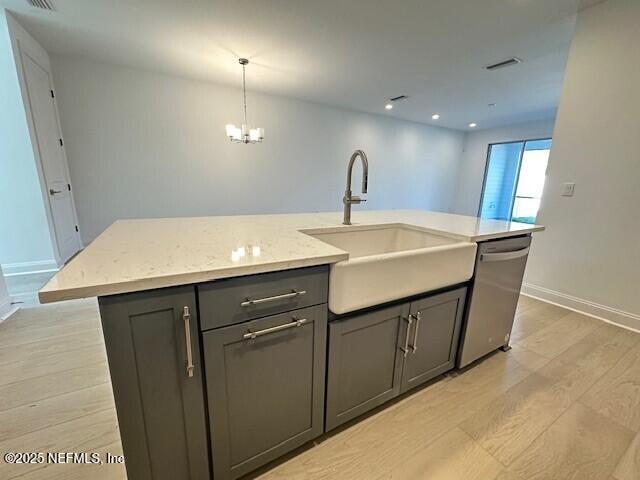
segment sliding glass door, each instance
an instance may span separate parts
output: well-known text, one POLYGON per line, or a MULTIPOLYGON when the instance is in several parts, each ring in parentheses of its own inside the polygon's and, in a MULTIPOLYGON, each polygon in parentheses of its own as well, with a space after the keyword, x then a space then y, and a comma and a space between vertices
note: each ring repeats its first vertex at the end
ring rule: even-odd
POLYGON ((479 216, 483 218, 522 222, 527 223, 534 223, 539 208, 545 181, 547 165, 551 146, 551 139, 543 139, 493 144, 489 146, 487 164, 479 212, 479 216))

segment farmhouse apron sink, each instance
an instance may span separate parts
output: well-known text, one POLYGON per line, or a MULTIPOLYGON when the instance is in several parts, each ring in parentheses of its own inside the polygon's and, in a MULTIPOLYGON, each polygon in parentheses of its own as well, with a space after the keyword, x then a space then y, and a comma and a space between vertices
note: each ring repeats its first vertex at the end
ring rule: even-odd
POLYGON ((467 281, 472 277, 476 251, 476 244, 430 233, 404 225, 387 225, 370 227, 347 227, 339 229, 306 231, 308 235, 348 252, 349 259, 331 265, 329 284, 329 309, 336 314, 341 314, 435 290, 467 281))

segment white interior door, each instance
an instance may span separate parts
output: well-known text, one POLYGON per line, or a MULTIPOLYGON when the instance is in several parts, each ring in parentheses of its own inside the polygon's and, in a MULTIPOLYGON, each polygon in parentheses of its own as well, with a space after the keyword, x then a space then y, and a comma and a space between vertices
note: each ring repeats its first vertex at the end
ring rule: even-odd
POLYGON ((76 216, 61 130, 58 121, 58 115, 53 91, 53 84, 48 65, 43 65, 33 58, 22 44, 20 50, 24 77, 28 93, 29 103, 44 180, 48 196, 55 237, 60 261, 64 263, 81 249, 81 243, 76 220, 76 216))

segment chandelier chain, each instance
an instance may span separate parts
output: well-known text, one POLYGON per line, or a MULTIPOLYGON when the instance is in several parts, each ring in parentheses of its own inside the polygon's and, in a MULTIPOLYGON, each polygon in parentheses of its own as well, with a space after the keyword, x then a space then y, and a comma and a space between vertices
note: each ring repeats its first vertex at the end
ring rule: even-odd
POLYGON ((243 92, 244 112, 244 122, 247 126, 248 125, 247 118, 247 112, 246 91, 246 87, 245 68, 245 64, 242 65, 243 77, 243 92))

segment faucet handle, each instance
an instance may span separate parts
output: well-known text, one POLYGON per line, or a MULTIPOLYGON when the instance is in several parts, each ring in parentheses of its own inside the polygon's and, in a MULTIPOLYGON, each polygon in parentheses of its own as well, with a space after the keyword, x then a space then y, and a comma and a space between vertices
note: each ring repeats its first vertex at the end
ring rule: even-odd
POLYGON ((349 203, 355 204, 359 204, 363 202, 366 202, 366 199, 362 198, 359 196, 352 196, 350 199, 349 203))

